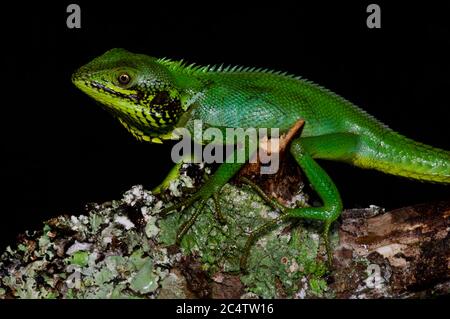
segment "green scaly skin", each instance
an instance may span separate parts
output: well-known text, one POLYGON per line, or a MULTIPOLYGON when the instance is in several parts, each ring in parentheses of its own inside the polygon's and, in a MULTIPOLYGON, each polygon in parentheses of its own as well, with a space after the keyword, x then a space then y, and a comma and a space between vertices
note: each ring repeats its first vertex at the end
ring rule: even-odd
MULTIPOLYGON (((173 130, 177 127, 185 127, 193 133, 193 120, 202 120, 203 128, 214 127, 223 130, 227 128, 279 128, 280 134, 285 133, 300 119, 306 121, 301 136, 292 141, 290 151, 323 201, 323 207, 283 208, 282 218, 305 218, 325 221, 325 241, 331 223, 338 217, 343 208, 338 190, 326 172, 316 163, 315 159, 325 159, 345 162, 364 169, 375 169, 382 172, 423 181, 450 184, 450 152, 416 142, 393 131, 348 101, 334 93, 307 80, 278 72, 245 68, 234 68, 187 66, 183 62, 155 58, 139 54, 134 54, 122 49, 112 49, 79 69, 73 75, 72 80, 77 87, 99 102, 110 112, 139 140, 160 143, 164 140, 174 138, 173 130)), ((205 201, 220 189, 244 164, 224 163, 188 202, 205 201)))

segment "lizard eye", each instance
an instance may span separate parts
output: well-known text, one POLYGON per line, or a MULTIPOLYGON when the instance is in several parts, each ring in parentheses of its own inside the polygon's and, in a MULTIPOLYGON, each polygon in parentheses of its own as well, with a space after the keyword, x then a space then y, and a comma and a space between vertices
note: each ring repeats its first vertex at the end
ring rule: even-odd
POLYGON ((131 78, 127 73, 123 73, 118 76, 118 81, 121 85, 125 85, 129 83, 131 79, 131 78))

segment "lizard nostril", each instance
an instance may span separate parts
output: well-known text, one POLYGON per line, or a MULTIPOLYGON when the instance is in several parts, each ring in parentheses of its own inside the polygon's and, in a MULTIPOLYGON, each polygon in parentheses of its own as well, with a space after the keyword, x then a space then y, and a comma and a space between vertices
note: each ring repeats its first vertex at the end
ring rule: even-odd
POLYGON ((71 76, 71 81, 74 82, 76 81, 78 77, 77 72, 74 72, 71 76))

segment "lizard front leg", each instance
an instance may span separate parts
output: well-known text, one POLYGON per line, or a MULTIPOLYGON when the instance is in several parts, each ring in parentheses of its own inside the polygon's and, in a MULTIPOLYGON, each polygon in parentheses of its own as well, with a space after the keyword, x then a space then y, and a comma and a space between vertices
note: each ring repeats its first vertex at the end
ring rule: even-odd
POLYGON ((185 162, 183 161, 178 162, 180 163, 175 164, 164 179, 159 185, 152 189, 152 193, 157 194, 158 194, 169 188, 171 182, 174 181, 180 177, 180 170, 182 166, 185 162))
POLYGON ((153 194, 158 194, 169 188, 171 182, 177 180, 180 176, 180 171, 183 165, 182 164, 199 162, 195 156, 195 154, 188 154, 190 155, 186 155, 177 162, 171 169, 168 174, 164 179, 159 185, 152 189, 153 194))
MULTIPOLYGON (((208 199, 217 195, 221 189, 241 168, 255 152, 257 148, 255 141, 249 141, 246 143, 245 154, 245 161, 242 163, 237 163, 234 161, 229 161, 230 156, 234 159, 237 152, 236 150, 230 154, 225 163, 221 164, 215 172, 201 187, 201 188, 190 197, 172 206, 165 208, 160 211, 160 215, 166 215, 172 211, 180 210, 182 211, 189 207, 198 201, 199 203, 191 218, 181 226, 177 234, 177 245, 181 242, 182 237, 186 234, 189 229, 194 223, 196 219, 200 214, 208 199)), ((219 222, 223 222, 223 218, 220 218, 221 214, 219 210, 218 215, 219 222)), ((217 203, 217 197, 213 200, 217 203)))

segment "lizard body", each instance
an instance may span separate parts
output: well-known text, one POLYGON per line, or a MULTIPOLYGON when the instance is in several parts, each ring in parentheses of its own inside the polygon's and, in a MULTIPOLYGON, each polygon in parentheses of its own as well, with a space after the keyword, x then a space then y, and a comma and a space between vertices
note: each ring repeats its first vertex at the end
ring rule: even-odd
MULTIPOLYGON (((342 210, 342 204, 338 191, 329 177, 314 159, 324 159, 342 161, 355 166, 423 181, 450 184, 450 152, 413 141, 395 132, 350 102, 334 93, 308 80, 278 72, 245 68, 187 66, 181 61, 154 58, 144 55, 131 53, 122 49, 113 49, 82 67, 73 74, 72 79, 76 86, 102 104, 138 139, 153 142, 160 142, 173 137, 172 132, 177 127, 184 127, 192 131, 194 120, 201 120, 206 127, 224 128, 278 128, 283 135, 299 120, 304 120, 304 127, 301 136, 292 141, 290 151, 323 201, 323 207, 307 207, 284 210, 286 216, 324 220, 327 232, 330 223, 336 219, 342 210)), ((223 163, 192 199, 204 201, 221 188, 243 165, 223 163)))

